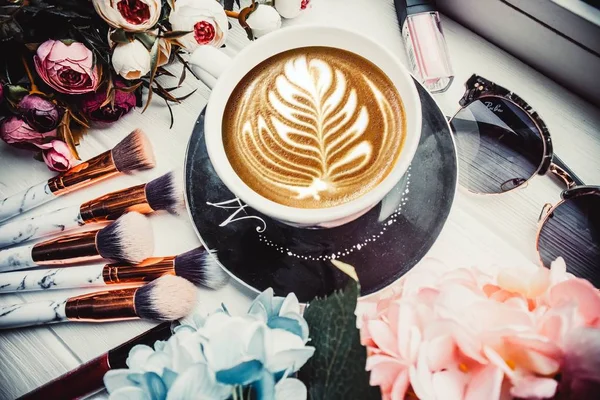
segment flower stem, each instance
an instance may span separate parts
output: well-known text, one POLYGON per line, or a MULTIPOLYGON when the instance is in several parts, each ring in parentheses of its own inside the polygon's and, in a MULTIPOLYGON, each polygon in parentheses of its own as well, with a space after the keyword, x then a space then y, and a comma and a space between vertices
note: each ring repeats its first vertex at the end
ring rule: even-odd
POLYGON ((31 89, 30 92, 32 94, 45 94, 40 91, 39 90, 34 81, 34 79, 29 67, 29 66, 24 56, 22 56, 22 62, 24 66, 27 75, 30 82, 31 89))

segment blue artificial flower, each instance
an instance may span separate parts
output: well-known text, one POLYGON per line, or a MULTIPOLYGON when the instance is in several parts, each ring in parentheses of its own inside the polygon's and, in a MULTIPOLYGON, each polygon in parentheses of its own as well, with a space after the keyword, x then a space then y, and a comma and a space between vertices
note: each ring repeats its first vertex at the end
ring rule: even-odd
POLYGON ((222 400, 231 399, 234 392, 242 388, 251 387, 258 400, 307 400, 307 391, 302 382, 287 376, 297 371, 314 354, 315 348, 306 345, 308 338, 308 327, 300 312, 300 307, 297 298, 292 294, 285 298, 273 297, 273 291, 269 289, 258 296, 251 306, 248 314, 241 317, 231 315, 224 307, 205 317, 195 315, 189 324, 179 326, 167 341, 156 341, 154 348, 143 345, 133 347, 126 362, 129 369, 112 370, 105 375, 104 382, 112 400, 222 400))
POLYGON ((308 325, 306 321, 302 316, 300 312, 300 305, 297 298, 294 293, 290 293, 284 298, 275 296, 272 287, 263 292, 254 300, 249 309, 248 314, 253 316, 265 322, 269 328, 285 330, 302 338, 305 344, 308 340, 308 325))

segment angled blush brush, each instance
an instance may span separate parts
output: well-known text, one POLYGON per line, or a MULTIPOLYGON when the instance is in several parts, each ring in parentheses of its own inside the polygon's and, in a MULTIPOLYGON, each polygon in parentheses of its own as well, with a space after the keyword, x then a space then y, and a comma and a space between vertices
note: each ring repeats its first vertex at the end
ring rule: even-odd
POLYGON ((46 181, 33 186, 22 192, 6 198, 0 201, 0 222, 50 201, 61 195, 80 189, 91 184, 123 172, 127 172, 140 169, 146 169, 154 167, 155 162, 150 143, 144 133, 140 130, 134 130, 112 149, 76 166, 61 174, 46 181))
POLYGON ((153 346, 156 341, 168 339, 172 335, 171 322, 164 322, 137 336, 61 376, 30 392, 19 398, 21 400, 71 399, 80 398, 100 390, 104 387, 103 378, 106 373, 112 369, 128 368, 126 363, 130 350, 137 345, 153 346))
POLYGON ((200 247, 176 256, 150 258, 137 265, 119 264, 98 265, 64 268, 42 269, 9 272, 0 274, 0 293, 6 293, 73 288, 102 287, 111 287, 115 285, 141 285, 165 275, 173 275, 181 277, 196 285, 211 289, 220 289, 228 280, 228 276, 219 265, 215 254, 207 251, 200 247))
POLYGON ((115 220, 125 213, 133 211, 146 214, 162 210, 166 210, 173 213, 184 206, 183 191, 180 175, 170 172, 147 183, 116 191, 84 203, 80 206, 74 206, 60 209, 29 218, 12 220, 0 225, 0 248, 14 245, 34 239, 75 229, 83 225, 115 220))
POLYGON ((105 259, 121 262, 138 263, 151 256, 154 245, 152 227, 147 218, 141 214, 134 212, 124 215, 104 228, 100 229, 66 235, 33 244, 0 250, 0 272, 24 269, 36 266, 66 264, 105 259))
POLYGON ((0 307, 0 329, 6 329, 70 321, 100 322, 126 320, 137 318, 161 321, 170 321, 187 316, 193 309, 197 293, 196 287, 188 281, 182 278, 168 275, 140 287, 90 293, 68 298, 10 305, 0 307))

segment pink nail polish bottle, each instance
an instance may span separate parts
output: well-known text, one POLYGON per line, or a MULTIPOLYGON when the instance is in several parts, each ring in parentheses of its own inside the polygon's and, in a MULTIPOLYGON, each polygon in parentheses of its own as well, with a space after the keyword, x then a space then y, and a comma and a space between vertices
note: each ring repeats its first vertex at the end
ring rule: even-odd
POLYGON ((432 93, 439 93, 447 90, 453 79, 453 75, 446 43, 443 33, 438 12, 435 5, 435 0, 394 0, 399 23, 413 75, 432 93))

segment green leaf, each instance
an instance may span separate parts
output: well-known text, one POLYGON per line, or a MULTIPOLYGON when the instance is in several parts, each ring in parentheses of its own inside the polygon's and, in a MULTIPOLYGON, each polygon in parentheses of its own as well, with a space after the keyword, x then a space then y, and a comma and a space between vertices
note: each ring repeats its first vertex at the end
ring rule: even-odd
POLYGON ((134 35, 136 39, 142 43, 148 50, 149 51, 153 48, 154 44, 158 42, 158 40, 156 36, 152 34, 146 33, 135 33, 134 35))
POLYGON ((307 386, 310 400, 331 400, 344 399, 379 400, 381 396, 379 388, 369 386, 369 373, 365 371, 366 355, 366 348, 361 345, 359 333, 356 327, 356 317, 354 313, 360 291, 358 283, 350 278, 345 290, 336 292, 324 299, 318 299, 311 302, 304 312, 304 317, 309 325, 311 340, 309 344, 316 348, 314 355, 299 372, 299 377, 307 386))
POLYGON ((6 95, 8 99, 16 104, 17 103, 25 96, 30 92, 25 88, 19 85, 6 85, 5 87, 6 91, 6 95))
POLYGON ((122 29, 117 29, 110 34, 110 38, 113 42, 123 44, 129 43, 131 40, 131 35, 122 29))

